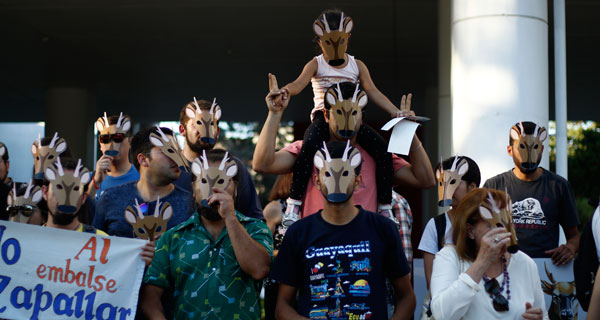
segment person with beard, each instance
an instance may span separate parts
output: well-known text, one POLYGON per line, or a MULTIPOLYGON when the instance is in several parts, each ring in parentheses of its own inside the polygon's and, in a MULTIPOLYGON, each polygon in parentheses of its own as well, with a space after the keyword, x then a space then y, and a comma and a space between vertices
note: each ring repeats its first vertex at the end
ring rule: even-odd
MULTIPOLYGON (((215 99, 212 103, 205 100, 197 100, 195 99, 186 104, 182 109, 180 113, 180 121, 179 132, 185 139, 183 154, 185 158, 190 164, 201 155, 204 150, 208 151, 212 149, 219 137, 220 131, 218 125, 221 113, 221 110, 215 99)), ((240 159, 232 155, 231 157, 236 163, 240 172, 237 192, 234 198, 236 209, 248 217, 263 219, 263 210, 251 177, 246 167, 240 159)), ((192 188, 191 181, 193 177, 181 167, 182 172, 175 184, 180 187, 191 192, 192 188)))
POLYGON ((193 186, 196 211, 188 221, 164 233, 157 243, 154 259, 144 277, 140 300, 140 304, 143 314, 149 319, 204 319, 208 318, 221 319, 259 319, 261 315, 259 296, 263 280, 269 272, 273 253, 272 249, 273 241, 272 236, 266 224, 260 220, 245 216, 236 209, 233 199, 237 191, 240 174, 235 161, 231 160, 226 152, 220 149, 214 149, 204 153, 192 163, 191 168, 195 181, 193 186), (161 303, 162 295, 172 297, 172 304, 170 308, 161 303))
POLYGON ((346 142, 331 142, 318 151, 313 159, 319 173, 312 179, 325 200, 323 209, 292 224, 287 231, 269 276, 280 282, 276 311, 276 319, 297 319, 301 317, 347 319, 410 319, 415 309, 415 297, 411 284, 408 265, 396 225, 387 218, 354 205, 354 189, 362 183, 360 172, 362 164, 361 152, 346 142), (388 315, 385 298, 386 292, 385 282, 386 278, 393 284, 395 295, 395 309, 393 315, 388 315))
MULTIPOLYGON (((110 235, 133 238, 134 234, 131 224, 127 222, 124 215, 125 209, 129 206, 134 207, 136 199, 145 212, 144 214, 154 212, 158 197, 161 203, 169 202, 173 208, 173 214, 167 225, 167 230, 183 222, 189 218, 193 210, 191 193, 173 184, 179 177, 181 171, 175 162, 162 152, 160 148, 153 145, 150 140, 150 133, 160 134, 156 126, 138 131, 131 140, 130 155, 134 165, 140 174, 140 180, 130 182, 108 189, 101 195, 96 204, 96 214, 93 221, 93 226, 106 232, 110 235)), ((167 128, 160 128, 164 133, 172 136, 172 131, 167 128)))
POLYGON ((547 137, 547 130, 530 121, 522 121, 512 126, 509 137, 508 153, 513 159, 515 167, 508 171, 491 178, 485 182, 484 187, 508 192, 513 202, 512 208, 513 222, 519 242, 519 249, 533 258, 545 258, 550 257, 555 265, 564 265, 571 261, 578 249, 580 236, 577 227, 579 222, 575 205, 573 192, 567 180, 539 166, 544 148, 543 142, 547 137), (559 246, 559 225, 563 226, 567 242, 559 246))

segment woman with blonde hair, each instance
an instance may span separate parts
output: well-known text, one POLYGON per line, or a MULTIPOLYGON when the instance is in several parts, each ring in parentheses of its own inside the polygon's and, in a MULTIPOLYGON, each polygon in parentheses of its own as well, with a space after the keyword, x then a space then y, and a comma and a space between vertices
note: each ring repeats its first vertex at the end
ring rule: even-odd
POLYGON ((485 188, 479 188, 471 191, 463 198, 456 209, 452 237, 454 245, 447 245, 436 254, 431 280, 431 292, 432 296, 431 309, 435 319, 548 319, 537 267, 534 261, 525 254, 516 250, 516 238, 512 232, 510 199, 504 192, 485 188))

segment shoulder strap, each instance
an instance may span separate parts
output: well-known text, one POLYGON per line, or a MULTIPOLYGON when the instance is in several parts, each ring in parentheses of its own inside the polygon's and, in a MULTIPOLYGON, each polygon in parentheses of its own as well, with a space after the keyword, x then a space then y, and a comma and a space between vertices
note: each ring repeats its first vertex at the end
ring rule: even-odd
POLYGON ((440 250, 443 248, 445 241, 446 219, 446 213, 436 216, 434 219, 435 224, 437 233, 437 238, 438 250, 440 250))
POLYGON ((96 228, 93 227, 93 226, 85 224, 82 223, 83 228, 83 232, 90 233, 91 233, 95 234, 96 232, 96 228))

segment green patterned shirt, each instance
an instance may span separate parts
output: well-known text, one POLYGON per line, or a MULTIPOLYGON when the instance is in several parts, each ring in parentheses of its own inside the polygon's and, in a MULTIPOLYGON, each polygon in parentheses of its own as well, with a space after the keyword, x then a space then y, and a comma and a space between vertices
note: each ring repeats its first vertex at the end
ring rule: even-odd
MULTIPOLYGON (((261 314, 259 299, 262 281, 257 281, 243 271, 237 262, 232 244, 225 227, 221 232, 216 243, 204 227, 197 212, 190 219, 164 233, 157 242, 154 258, 144 277, 144 283, 164 288, 173 299, 171 312, 164 312, 173 315, 173 319, 259 319, 261 314)), ((236 217, 251 237, 266 248, 272 260, 273 238, 266 224, 260 220, 244 216, 236 211, 236 217)))

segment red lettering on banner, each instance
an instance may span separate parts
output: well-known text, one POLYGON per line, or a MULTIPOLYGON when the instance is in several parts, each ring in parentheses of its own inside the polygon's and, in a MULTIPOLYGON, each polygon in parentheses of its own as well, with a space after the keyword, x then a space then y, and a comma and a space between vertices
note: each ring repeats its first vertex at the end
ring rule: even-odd
POLYGON ((73 284, 79 287, 92 289, 98 292, 104 289, 111 293, 115 293, 117 282, 113 279, 109 279, 102 275, 94 275, 95 269, 95 265, 89 265, 87 272, 81 271, 75 273, 75 271, 71 270, 71 259, 67 259, 65 268, 54 266, 50 266, 42 264, 37 267, 36 272, 37 276, 41 279, 45 279, 56 282, 63 283, 73 284))
MULTIPOLYGON (((74 259, 79 260, 79 255, 85 250, 90 250, 90 261, 96 261, 96 248, 97 244, 96 241, 96 237, 91 237, 74 258, 74 259)), ((108 261, 107 257, 110 246, 111 239, 103 239, 103 247, 99 258, 101 263, 105 265, 108 261)))

